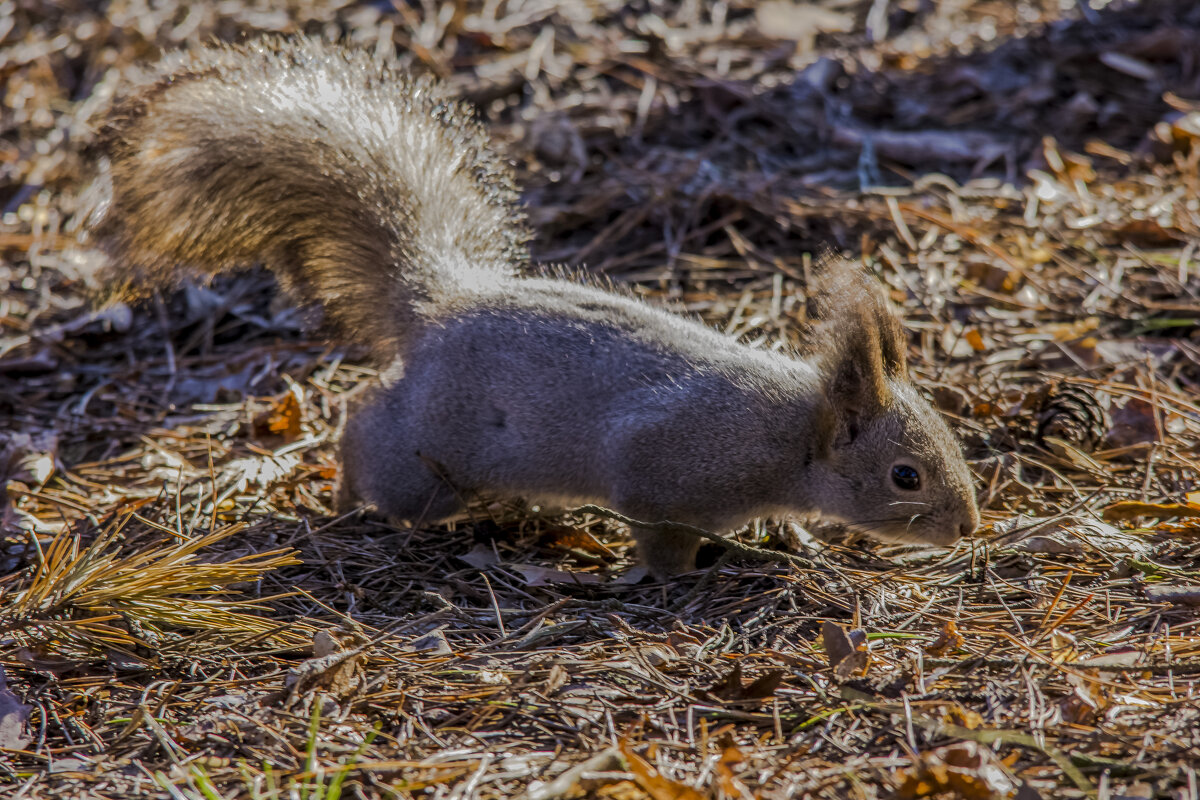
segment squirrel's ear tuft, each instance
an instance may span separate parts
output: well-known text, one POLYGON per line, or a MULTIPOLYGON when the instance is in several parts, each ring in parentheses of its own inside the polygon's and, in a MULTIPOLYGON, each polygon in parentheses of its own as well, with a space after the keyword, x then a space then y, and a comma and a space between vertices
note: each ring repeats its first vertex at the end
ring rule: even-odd
POLYGON ((865 423, 881 414, 891 403, 892 398, 880 339, 855 315, 844 321, 842 328, 829 341, 825 364, 825 394, 832 406, 837 423, 836 443, 846 444, 854 440, 865 423))
POLYGON ((861 267, 846 260, 826 256, 818 265, 808 299, 808 310, 815 322, 812 332, 814 348, 824 361, 825 391, 837 421, 834 443, 845 445, 853 441, 866 423, 886 410, 892 401, 889 379, 902 380, 907 376, 906 341, 902 326, 877 279, 861 267))
MULTIPOLYGON (((881 359, 881 368, 889 378, 904 379, 907 375, 907 341, 898 315, 888 299, 880 282, 865 269, 844 259, 825 252, 817 262, 807 301, 807 314, 816 323, 812 331, 815 341, 825 343, 848 335, 841 329, 850 324, 862 329, 864 334, 876 340, 875 346, 881 359)), ((820 348, 829 351, 829 345, 821 343, 820 348)))
POLYGON ((872 311, 877 329, 881 351, 883 367, 889 377, 902 380, 907 378, 907 342, 901 321, 884 295, 881 287, 877 286, 874 292, 877 302, 872 311))

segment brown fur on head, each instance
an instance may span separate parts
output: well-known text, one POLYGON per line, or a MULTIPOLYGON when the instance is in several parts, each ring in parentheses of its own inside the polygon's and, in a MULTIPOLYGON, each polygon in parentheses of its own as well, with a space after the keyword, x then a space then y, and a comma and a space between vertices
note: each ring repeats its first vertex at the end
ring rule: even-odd
POLYGON ((825 388, 832 424, 831 445, 821 478, 826 514, 884 540, 949 544, 978 527, 979 518, 971 476, 961 455, 959 442, 939 413, 920 395, 908 376, 904 330, 878 282, 861 268, 843 262, 825 265, 808 305, 816 318, 811 346, 824 364, 825 388))

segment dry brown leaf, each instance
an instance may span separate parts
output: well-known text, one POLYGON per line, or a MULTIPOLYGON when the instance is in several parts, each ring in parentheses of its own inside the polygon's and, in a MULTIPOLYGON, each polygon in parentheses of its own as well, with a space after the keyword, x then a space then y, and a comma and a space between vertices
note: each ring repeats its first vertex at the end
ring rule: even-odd
POLYGON ((971 409, 971 416, 977 419, 982 418, 986 418, 1002 414, 1002 409, 998 406, 994 404, 986 402, 974 404, 971 409))
POLYGON ((1160 223, 1153 219, 1129 219, 1116 226, 1105 230, 1106 235, 1114 243, 1129 243, 1142 247, 1170 246, 1187 239, 1186 234, 1179 230, 1164 228, 1160 223))
POLYGON ((1200 504, 1188 502, 1184 504, 1174 503, 1147 503, 1135 501, 1119 501, 1105 508, 1102 512, 1102 518, 1110 522, 1127 521, 1140 517, 1149 517, 1160 519, 1181 517, 1186 518, 1200 517, 1200 504))
POLYGON ((982 726, 983 722, 983 716, 975 711, 956 703, 946 709, 943 716, 946 720, 951 723, 970 730, 975 730, 982 726))
POLYGON ((1173 143, 1181 150, 1187 150, 1196 147, 1200 144, 1200 111, 1191 111, 1176 118, 1169 126, 1169 136, 1173 143))
POLYGON ((990 291, 1010 295, 1014 293, 1020 287, 1023 277, 1022 273, 1010 265, 994 259, 972 261, 965 266, 967 277, 971 280, 990 291))
POLYGON ((54 471, 57 457, 58 435, 52 431, 35 431, 0 434, 0 483, 12 480, 35 485, 43 484, 54 471))
POLYGON ((613 552, 586 530, 581 528, 562 527, 551 530, 545 537, 546 544, 554 548, 564 550, 577 550, 608 558, 614 557, 613 552))
POLYGON ((257 417, 254 422, 255 431, 259 436, 267 435, 281 437, 286 443, 299 439, 302 434, 302 408, 300 402, 293 391, 287 391, 281 397, 274 401, 270 409, 257 417))
POLYGON ((743 762, 745 758, 738 748, 734 746, 726 747, 716 765, 716 772, 718 783, 722 791, 729 797, 744 797, 749 796, 746 786, 735 777, 732 767, 743 762))
POLYGON ((827 620, 822 623, 822 637, 831 668, 838 679, 844 680, 857 673, 865 673, 869 662, 869 654, 867 649, 865 632, 860 629, 851 630, 827 620))
POLYGON ((923 649, 927 654, 937 657, 942 656, 949 652, 962 648, 965 642, 964 638, 957 628, 956 622, 949 620, 944 625, 937 639, 923 649))
POLYGON ((1200 520, 1193 520, 1189 521, 1176 523, 1160 523, 1155 528, 1156 532, 1165 533, 1169 534, 1175 537, 1200 537, 1200 520))
POLYGON ((679 652, 690 657, 695 657, 698 653, 703 644, 702 640, 683 630, 673 630, 666 635, 666 643, 679 652))
POLYGON ((1088 680, 1084 673, 1069 673, 1066 677, 1067 682, 1072 685, 1072 693, 1058 701, 1060 712, 1066 722, 1085 725, 1093 724, 1111 703, 1111 689, 1105 684, 1098 681, 1088 680))
POLYGON ((560 664, 552 665, 541 690, 544 695, 548 697, 552 696, 569 681, 570 676, 566 668, 560 664))
POLYGON ((1105 436, 1104 447, 1116 449, 1141 443, 1157 441, 1159 437, 1154 405, 1138 397, 1129 397, 1120 405, 1115 404, 1110 410, 1112 426, 1105 436))
POLYGON ((636 753, 627 741, 621 741, 620 746, 621 752, 638 785, 654 800, 705 800, 705 796, 693 788, 663 776, 651 764, 636 753))
POLYGON ((899 784, 895 796, 907 800, 929 797, 948 792, 963 800, 991 800, 997 797, 1007 797, 1016 787, 1008 772, 990 749, 971 740, 946 746, 921 754, 917 765, 898 774, 899 784))
POLYGON ((313 642, 314 657, 303 662, 290 670, 285 683, 288 691, 288 704, 309 693, 318 690, 327 692, 335 698, 342 699, 354 696, 365 684, 364 654, 361 647, 346 647, 327 631, 321 631, 315 634, 313 642))

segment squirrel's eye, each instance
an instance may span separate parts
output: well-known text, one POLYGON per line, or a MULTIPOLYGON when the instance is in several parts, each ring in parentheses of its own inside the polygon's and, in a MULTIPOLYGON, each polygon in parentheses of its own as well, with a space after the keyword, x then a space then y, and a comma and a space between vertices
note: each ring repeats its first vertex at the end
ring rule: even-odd
POLYGON ((919 490, 920 484, 920 477, 918 471, 913 467, 901 464, 897 465, 892 468, 892 479, 895 485, 901 489, 911 491, 919 490))

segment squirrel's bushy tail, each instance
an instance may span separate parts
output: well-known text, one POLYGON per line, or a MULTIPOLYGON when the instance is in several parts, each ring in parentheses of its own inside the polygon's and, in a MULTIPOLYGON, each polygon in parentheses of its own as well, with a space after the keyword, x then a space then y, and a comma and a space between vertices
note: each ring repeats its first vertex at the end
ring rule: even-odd
POLYGON ((130 290, 173 283, 183 266, 211 273, 264 262, 300 300, 321 303, 327 317, 349 337, 391 356, 425 303, 436 303, 521 267, 527 258, 524 231, 511 173, 489 148, 487 136, 471 112, 435 82, 417 79, 365 55, 304 39, 269 39, 238 47, 218 47, 168 59, 154 74, 113 106, 98 143, 109 164, 104 197, 92 227, 92 236, 108 256, 107 277, 130 290))

